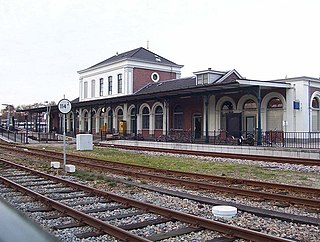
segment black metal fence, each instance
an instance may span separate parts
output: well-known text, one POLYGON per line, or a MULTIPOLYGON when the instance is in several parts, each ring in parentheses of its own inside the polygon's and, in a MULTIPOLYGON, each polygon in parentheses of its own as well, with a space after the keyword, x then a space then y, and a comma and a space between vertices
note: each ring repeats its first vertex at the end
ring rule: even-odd
POLYGON ((22 130, 10 130, 0 127, 0 135, 5 138, 11 141, 26 144, 26 143, 39 142, 46 142, 46 143, 50 141, 62 141, 62 137, 54 132, 47 133, 41 132, 37 132, 22 130))
MULTIPOLYGON (((101 132, 93 135, 93 139, 96 141, 100 141, 116 139, 141 140, 163 142, 192 143, 208 143, 214 145, 257 145, 257 131, 253 132, 242 132, 242 131, 230 133, 224 130, 210 131, 207 140, 205 133, 199 136, 190 130, 169 130, 166 135, 158 133, 152 135, 148 135, 148 131, 144 131, 140 130, 136 133, 128 131, 125 133, 114 130, 111 132, 101 132)), ((288 132, 272 130, 273 131, 263 131, 261 137, 261 146, 274 147, 294 148, 311 149, 320 149, 320 132, 288 132)), ((34 132, 23 130, 10 130, 0 127, 0 135, 11 141, 22 143, 24 143, 58 141, 62 141, 63 139, 62 135, 54 132, 47 133, 41 132, 34 132)), ((67 136, 75 137, 75 133, 67 133, 67 136)))
MULTIPOLYGON (((94 135, 95 139, 105 140, 118 139, 151 140, 149 141, 166 142, 189 143, 207 143, 215 145, 250 145, 257 146, 257 139, 258 135, 257 131, 253 132, 245 132, 243 131, 233 132, 234 135, 224 130, 218 130, 209 132, 208 140, 203 133, 200 137, 196 137, 195 133, 190 130, 170 130, 167 135, 143 135, 143 131, 139 130, 137 134, 129 132, 125 134, 122 134, 115 131, 114 132, 102 133, 94 135)), ((298 148, 313 149, 320 149, 320 132, 288 132, 273 130, 268 131, 263 131, 261 135, 261 146, 270 147, 298 148)))

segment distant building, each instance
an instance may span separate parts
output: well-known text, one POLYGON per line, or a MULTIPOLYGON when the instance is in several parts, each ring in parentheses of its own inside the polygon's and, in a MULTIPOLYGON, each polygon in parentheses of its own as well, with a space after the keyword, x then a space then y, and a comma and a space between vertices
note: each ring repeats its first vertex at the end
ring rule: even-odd
MULTIPOLYGON (((209 142, 212 138, 224 131, 233 136, 238 137, 243 134, 256 133, 259 144, 268 131, 287 132, 320 132, 320 81, 316 78, 305 77, 289 78, 270 81, 250 80, 242 77, 236 70, 218 71, 210 68, 205 70, 194 72, 194 76, 181 78, 181 69, 184 65, 179 65, 142 47, 113 56, 84 70, 79 71, 79 99, 72 101, 73 109, 67 116, 66 124, 67 130, 70 134, 83 133, 122 133, 129 137, 142 137, 146 139, 154 139, 174 133, 182 136, 187 133, 186 140, 190 136, 194 140, 209 142)), ((62 119, 58 114, 57 108, 52 107, 50 127, 61 131, 62 119)), ((36 109, 31 112, 39 112, 44 110, 36 109)))

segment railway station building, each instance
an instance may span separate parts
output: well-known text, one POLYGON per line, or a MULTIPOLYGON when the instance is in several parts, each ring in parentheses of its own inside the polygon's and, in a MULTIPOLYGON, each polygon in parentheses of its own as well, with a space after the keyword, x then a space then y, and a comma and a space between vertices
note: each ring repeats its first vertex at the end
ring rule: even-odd
MULTIPOLYGON (((191 77, 181 77, 182 66, 142 47, 115 55, 101 62, 79 71, 79 98, 72 101, 72 110, 66 117, 65 121, 67 133, 73 136, 79 133, 91 133, 98 136, 120 136, 126 138, 139 138, 149 140, 175 140, 185 142, 190 140, 209 143, 217 137, 226 136, 238 137, 251 133, 255 134, 258 146, 270 132, 281 138, 284 132, 288 133, 297 133, 320 134, 320 79, 306 76, 266 81, 245 79, 238 71, 233 69, 224 71, 209 68, 195 71, 191 77)), ((50 118, 50 130, 62 131, 63 120, 56 107, 51 107, 50 118)), ((46 112, 45 108, 29 110, 31 114, 38 116, 39 112, 46 112)))

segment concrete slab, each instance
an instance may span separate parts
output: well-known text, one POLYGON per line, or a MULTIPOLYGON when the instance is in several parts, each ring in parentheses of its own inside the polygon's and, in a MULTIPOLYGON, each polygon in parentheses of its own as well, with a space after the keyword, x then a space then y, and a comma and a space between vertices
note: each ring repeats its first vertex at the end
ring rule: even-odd
POLYGON ((231 153, 245 154, 258 155, 263 155, 281 157, 295 157, 315 159, 320 160, 320 151, 316 149, 287 148, 279 147, 267 147, 245 146, 229 146, 219 145, 197 144, 181 143, 159 142, 141 141, 119 140, 102 141, 101 143, 125 145, 131 146, 148 147, 185 150, 200 151, 214 152, 231 153))

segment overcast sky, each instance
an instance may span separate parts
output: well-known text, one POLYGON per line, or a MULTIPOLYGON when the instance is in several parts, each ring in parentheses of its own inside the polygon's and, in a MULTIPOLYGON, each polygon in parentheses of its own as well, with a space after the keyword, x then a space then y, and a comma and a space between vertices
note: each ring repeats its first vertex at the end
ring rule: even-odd
POLYGON ((254 0, 84 0, 0 0, 0 103, 17 105, 38 103, 46 101, 59 101, 64 95, 71 100, 78 97, 79 77, 77 71, 86 68, 112 56, 117 52, 121 53, 139 47, 146 47, 148 40, 150 50, 178 64, 183 64, 182 77, 190 76, 193 72, 209 68, 222 71, 235 69, 243 76, 250 79, 267 80, 298 76, 309 76, 319 78, 320 72, 320 0, 270 0, 266 1, 254 0))

